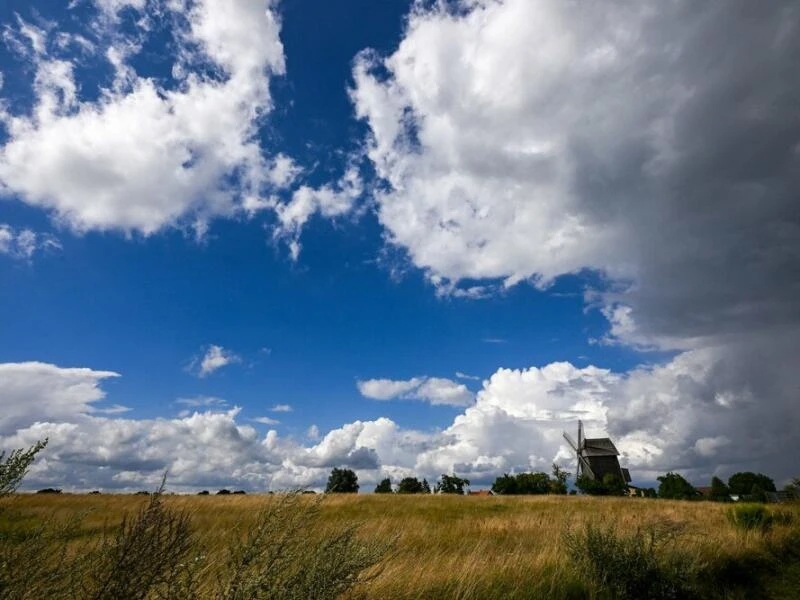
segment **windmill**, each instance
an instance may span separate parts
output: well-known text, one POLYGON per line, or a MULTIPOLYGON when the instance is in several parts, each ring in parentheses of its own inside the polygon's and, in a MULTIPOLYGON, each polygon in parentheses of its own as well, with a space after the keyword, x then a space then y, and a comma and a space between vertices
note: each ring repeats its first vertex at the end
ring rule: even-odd
POLYGON ((628 469, 622 468, 618 461, 619 452, 610 438, 584 438, 582 421, 578 420, 578 440, 577 445, 568 433, 563 432, 563 436, 576 453, 577 463, 576 479, 582 475, 601 482, 606 475, 610 474, 628 484, 631 480, 628 469))

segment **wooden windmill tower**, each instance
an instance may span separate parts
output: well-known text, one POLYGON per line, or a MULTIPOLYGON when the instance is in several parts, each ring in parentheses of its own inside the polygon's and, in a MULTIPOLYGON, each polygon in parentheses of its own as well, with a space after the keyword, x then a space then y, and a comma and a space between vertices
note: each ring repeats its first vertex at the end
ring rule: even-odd
POLYGON ((564 431, 563 436, 575 452, 577 460, 577 467, 576 478, 584 476, 601 482, 606 475, 610 474, 628 484, 631 480, 628 469, 622 468, 618 461, 619 452, 610 438, 583 438, 583 423, 579 419, 578 424, 578 444, 564 431))

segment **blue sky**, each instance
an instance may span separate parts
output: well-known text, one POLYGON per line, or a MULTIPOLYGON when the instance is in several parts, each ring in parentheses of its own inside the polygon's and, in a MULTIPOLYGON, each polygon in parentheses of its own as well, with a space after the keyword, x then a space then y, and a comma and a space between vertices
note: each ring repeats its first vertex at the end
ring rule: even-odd
POLYGON ((621 13, 607 5, 579 15, 558 2, 386 2, 85 0, 70 4, 7 2, 0 9, 3 34, 0 130, 0 387, 5 393, 0 443, 11 448, 49 434, 52 457, 32 471, 31 485, 132 490, 152 483, 167 469, 177 490, 232 484, 253 489, 322 484, 332 465, 356 467, 366 488, 382 477, 457 471, 484 485, 503 472, 572 464, 559 432, 581 416, 595 433, 611 433, 640 482, 673 468, 699 481, 745 467, 791 476, 778 451, 791 440, 798 413, 790 392, 799 385, 788 367, 797 350, 795 198, 798 127, 793 115, 793 43, 781 29, 798 23, 797 11, 775 7, 754 24, 732 6, 621 13), (755 41, 774 40, 772 47, 748 56, 714 32, 720 18, 755 41), (741 443, 743 425, 767 413, 764 429, 741 443), (672 56, 659 41, 672 35, 682 52, 672 56), (695 29, 682 27, 694 10, 695 29))

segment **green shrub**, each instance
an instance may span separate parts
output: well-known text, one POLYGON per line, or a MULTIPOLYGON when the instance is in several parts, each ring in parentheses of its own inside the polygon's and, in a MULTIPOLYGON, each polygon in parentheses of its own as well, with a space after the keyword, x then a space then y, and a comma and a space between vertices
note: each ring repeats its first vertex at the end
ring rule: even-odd
POLYGON ((733 507, 728 513, 729 521, 736 527, 746 531, 755 530, 765 532, 772 527, 774 520, 772 513, 763 506, 751 504, 744 504, 733 507))
POLYGON ((580 575, 591 585, 595 587, 600 597, 650 599, 691 598, 695 596, 693 585, 697 569, 689 556, 679 551, 673 544, 680 531, 673 523, 656 523, 628 534, 620 534, 614 525, 603 526, 590 523, 580 530, 567 532, 564 539, 568 553, 580 575))

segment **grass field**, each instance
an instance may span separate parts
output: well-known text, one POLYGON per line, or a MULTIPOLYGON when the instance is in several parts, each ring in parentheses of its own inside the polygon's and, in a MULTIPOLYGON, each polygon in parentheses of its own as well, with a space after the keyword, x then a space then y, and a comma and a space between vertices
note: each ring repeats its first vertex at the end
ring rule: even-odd
MULTIPOLYGON (((702 588, 698 595, 734 598, 800 598, 800 507, 780 507, 783 520, 767 530, 743 530, 730 522, 731 505, 639 499, 553 496, 515 497, 482 497, 341 495, 325 497, 318 521, 308 535, 356 524, 360 540, 395 542, 375 572, 378 576, 348 593, 352 598, 587 598, 608 596, 610 592, 577 568, 567 549, 566 537, 569 530, 580 543, 587 524, 615 526, 620 537, 653 531, 669 532, 657 550, 662 556, 677 555, 689 560, 691 574, 702 588)), ((65 521, 80 515, 78 528, 71 534, 71 547, 80 549, 117 525, 125 515, 133 515, 148 501, 147 497, 106 495, 18 495, 6 500, 0 523, 0 534, 31 528, 44 520, 65 521)), ((233 536, 246 534, 259 510, 275 499, 269 496, 164 496, 168 508, 188 511, 203 559, 200 592, 211 598, 212 583, 225 562, 226 545, 233 536)), ((620 567, 626 572, 638 567, 632 564, 620 567)), ((317 501, 312 498, 301 498, 303 504, 317 501)))

